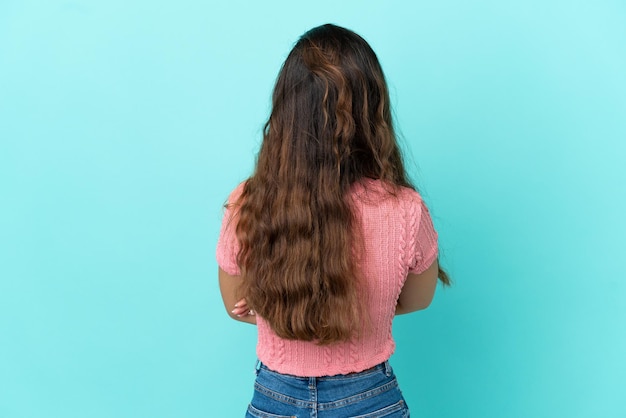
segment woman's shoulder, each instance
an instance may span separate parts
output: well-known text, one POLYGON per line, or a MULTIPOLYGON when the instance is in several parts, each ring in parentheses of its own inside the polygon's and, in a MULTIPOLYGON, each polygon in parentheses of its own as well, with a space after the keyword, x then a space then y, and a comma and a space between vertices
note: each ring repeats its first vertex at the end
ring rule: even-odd
POLYGON ((353 185, 352 192, 353 197, 358 201, 365 203, 381 204, 386 202, 393 205, 408 203, 418 204, 422 202, 422 198, 419 192, 413 188, 394 184, 377 179, 371 179, 367 178, 359 181, 353 185))

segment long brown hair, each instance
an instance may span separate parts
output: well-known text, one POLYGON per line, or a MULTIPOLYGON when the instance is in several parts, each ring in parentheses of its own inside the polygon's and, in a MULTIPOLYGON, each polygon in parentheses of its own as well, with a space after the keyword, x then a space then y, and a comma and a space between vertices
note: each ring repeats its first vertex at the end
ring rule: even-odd
MULTIPOLYGON (((255 172, 247 181, 237 204, 239 215, 236 232, 240 245, 238 259, 243 279, 241 291, 247 302, 281 338, 311 341, 324 344, 347 340, 355 334, 360 314, 357 293, 358 274, 353 254, 353 215, 347 193, 352 184, 363 178, 379 179, 390 185, 410 187, 393 129, 387 85, 377 57, 366 41, 351 30, 328 24, 307 31, 293 47, 281 69, 273 93, 271 114, 267 122, 255 172)), ((440 270, 440 278, 447 284, 447 275, 440 270)))

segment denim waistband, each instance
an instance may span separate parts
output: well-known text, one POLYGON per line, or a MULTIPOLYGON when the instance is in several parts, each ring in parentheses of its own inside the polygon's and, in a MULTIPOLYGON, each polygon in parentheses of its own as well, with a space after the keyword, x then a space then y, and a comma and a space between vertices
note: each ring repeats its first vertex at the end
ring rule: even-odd
POLYGON ((247 417, 305 416, 310 417, 364 416, 373 417, 391 416, 392 412, 408 410, 399 388, 398 383, 388 361, 359 372, 339 375, 315 377, 297 376, 280 373, 272 370, 259 361, 256 368, 257 374, 254 386, 255 390, 252 402, 249 407, 247 417))

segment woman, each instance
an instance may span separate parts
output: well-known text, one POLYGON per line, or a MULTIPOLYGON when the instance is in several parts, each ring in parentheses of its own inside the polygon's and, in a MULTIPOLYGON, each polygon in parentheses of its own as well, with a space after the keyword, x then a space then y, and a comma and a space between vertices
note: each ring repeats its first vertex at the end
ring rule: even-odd
POLYGON ((431 303, 438 277, 447 285, 450 279, 438 266, 437 236, 425 204, 408 181, 393 130, 387 86, 376 55, 364 39, 349 30, 332 25, 323 25, 305 33, 290 52, 279 74, 273 94, 272 111, 266 126, 255 173, 230 194, 217 248, 220 288, 227 311, 234 319, 258 325, 257 352, 259 359, 254 395, 246 417, 407 417, 409 413, 388 360, 395 348, 390 328, 394 316, 426 308, 431 303))

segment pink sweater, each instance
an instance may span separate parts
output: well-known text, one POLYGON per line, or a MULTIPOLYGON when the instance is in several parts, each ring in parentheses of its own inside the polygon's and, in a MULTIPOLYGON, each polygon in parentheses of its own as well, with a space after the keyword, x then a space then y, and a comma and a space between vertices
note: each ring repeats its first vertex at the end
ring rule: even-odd
MULTIPOLYGON (((261 317, 257 317, 258 333, 257 356, 267 367, 280 373, 301 376, 321 376, 343 374, 362 371, 389 359, 395 348, 391 331, 397 300, 408 273, 420 273, 427 269, 436 258, 438 253, 437 238, 428 210, 417 192, 404 187, 395 197, 386 193, 379 181, 367 180, 360 184, 355 185, 352 190, 358 224, 362 229, 365 253, 359 266, 363 276, 363 283, 360 294, 369 317, 369 325, 359 338, 343 343, 327 346, 319 346, 312 342, 287 340, 278 337, 261 317)), ((220 267, 230 275, 240 275, 240 270, 236 262, 236 255, 239 247, 235 235, 235 222, 229 222, 232 218, 232 209, 226 209, 217 247, 217 260, 220 267)), ((230 194, 229 202, 235 201, 242 191, 243 183, 230 194)))

